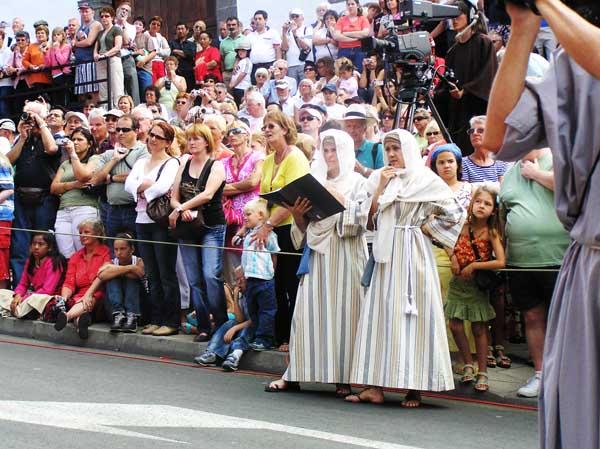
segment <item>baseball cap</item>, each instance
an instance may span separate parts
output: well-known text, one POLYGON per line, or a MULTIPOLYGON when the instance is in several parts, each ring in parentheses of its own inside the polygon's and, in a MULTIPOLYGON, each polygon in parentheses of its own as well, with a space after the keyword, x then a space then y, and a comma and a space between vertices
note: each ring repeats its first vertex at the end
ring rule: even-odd
POLYGON ((1 119, 0 122, 0 130, 7 130, 16 133, 16 127, 14 122, 10 119, 1 119))
POLYGON ((65 122, 66 122, 72 117, 76 117, 82 122, 82 126, 88 128, 89 128, 89 123, 85 115, 81 112, 69 111, 65 116, 65 122))
POLYGON ((118 109, 114 109, 114 108, 108 111, 103 114, 103 117, 112 116, 119 118, 121 118, 124 114, 124 112, 118 109))
POLYGON ((87 1, 78 1, 78 9, 88 8, 93 9, 91 2, 87 1))
POLYGON ((281 80, 276 80, 275 83, 275 87, 278 89, 285 89, 289 88, 289 84, 287 80, 283 79, 281 80))
POLYGON ((329 91, 337 94, 337 88, 335 84, 331 83, 327 83, 322 89, 323 90, 327 90, 329 91))
POLYGON ((290 15, 293 15, 304 16, 302 9, 298 8, 294 8, 294 9, 290 11, 290 15))

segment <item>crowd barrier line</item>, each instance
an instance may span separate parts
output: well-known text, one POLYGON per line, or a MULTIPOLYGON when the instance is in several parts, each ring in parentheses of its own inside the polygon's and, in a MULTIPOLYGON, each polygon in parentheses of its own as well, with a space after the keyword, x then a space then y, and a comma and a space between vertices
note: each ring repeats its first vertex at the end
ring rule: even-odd
MULTIPOLYGON (((198 248, 221 249, 231 251, 242 252, 242 248, 238 248, 222 246, 197 244, 191 243, 147 240, 134 238, 126 238, 95 235, 88 235, 94 237, 100 240, 120 240, 141 243, 156 243, 166 245, 195 247, 198 248)), ((35 233, 42 233, 58 235, 64 235, 78 238, 79 234, 61 232, 57 232, 49 230, 36 230, 20 228, 0 226, 0 230, 5 230, 35 233)), ((505 268, 492 271, 501 272, 556 272, 560 271, 559 269, 539 268, 505 268)), ((246 251, 261 253, 266 253, 278 255, 285 255, 301 257, 302 253, 280 251, 276 252, 266 250, 250 249, 245 250, 246 251)), ((451 264, 441 264, 437 263, 437 268, 451 268, 451 264)))

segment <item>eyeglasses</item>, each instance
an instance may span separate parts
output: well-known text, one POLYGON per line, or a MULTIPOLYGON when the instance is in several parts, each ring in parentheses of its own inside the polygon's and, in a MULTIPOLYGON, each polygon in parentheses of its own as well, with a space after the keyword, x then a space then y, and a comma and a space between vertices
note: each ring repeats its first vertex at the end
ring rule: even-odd
POLYGON ((395 118, 391 115, 385 115, 381 118, 384 120, 392 119, 395 118))
POLYGON ((117 122, 119 118, 111 116, 107 116, 106 118, 105 116, 105 121, 108 122, 117 122))
POLYGON ((315 68, 311 66, 312 67, 306 67, 304 70, 304 72, 311 71, 315 71, 315 68))
POLYGON ((467 132, 467 134, 471 135, 476 133, 479 134, 484 134, 485 130, 485 128, 470 128, 467 132))
MULTIPOLYGON (((149 132, 149 136, 150 138, 154 138, 159 140, 166 141, 167 139, 165 137, 155 134, 151 132, 149 132)), ((119 129, 120 128, 117 128, 117 132, 119 129)))
POLYGON ((125 133, 130 132, 134 129, 130 127, 117 127, 116 130, 117 133, 125 133))
POLYGON ((244 129, 236 127, 231 129, 227 132, 227 135, 234 135, 247 134, 247 133, 244 129))
POLYGON ((158 110, 154 109, 150 109, 150 112, 153 114, 158 114, 159 112, 158 110))
POLYGON ((187 104, 187 101, 177 101, 176 104, 179 105, 183 105, 187 104))
POLYGON ((264 131, 267 129, 271 130, 275 128, 277 125, 270 123, 271 124, 267 124, 262 127, 261 130, 264 131))
POLYGON ((432 132, 427 132, 426 135, 428 137, 439 135, 441 133, 438 131, 430 131, 432 132))
POLYGON ((292 19, 298 18, 301 17, 297 14, 290 14, 289 18, 290 17, 292 19))
POLYGON ((315 120, 316 118, 314 116, 310 115, 306 115, 300 118, 300 122, 311 121, 315 120))
POLYGON ((428 119, 428 117, 422 116, 413 117, 415 122, 424 120, 428 119))

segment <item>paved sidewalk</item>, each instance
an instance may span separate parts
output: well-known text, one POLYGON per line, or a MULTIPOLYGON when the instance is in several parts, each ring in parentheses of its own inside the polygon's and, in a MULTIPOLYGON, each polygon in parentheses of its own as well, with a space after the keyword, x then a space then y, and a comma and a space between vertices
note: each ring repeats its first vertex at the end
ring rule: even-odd
MULTIPOLYGON (((207 343, 194 343, 192 336, 183 334, 167 337, 144 336, 139 331, 135 334, 111 333, 108 324, 94 324, 89 328, 89 340, 80 340, 71 324, 61 332, 56 332, 51 324, 39 321, 20 320, 12 318, 0 318, 0 334, 91 349, 97 349, 155 357, 168 358, 181 361, 190 362, 205 349, 207 343)), ((525 344, 513 345, 508 344, 506 348, 513 361, 512 367, 508 369, 497 368, 488 370, 490 385, 490 390, 486 393, 477 392, 470 386, 461 385, 458 381, 459 375, 455 376, 456 387, 454 391, 443 393, 449 396, 518 405, 537 407, 537 399, 521 398, 515 394, 518 389, 533 373, 533 368, 527 364, 528 356, 525 344)), ((286 354, 275 351, 256 352, 250 351, 242 358, 240 368, 245 370, 276 375, 282 375, 286 367, 286 354)))

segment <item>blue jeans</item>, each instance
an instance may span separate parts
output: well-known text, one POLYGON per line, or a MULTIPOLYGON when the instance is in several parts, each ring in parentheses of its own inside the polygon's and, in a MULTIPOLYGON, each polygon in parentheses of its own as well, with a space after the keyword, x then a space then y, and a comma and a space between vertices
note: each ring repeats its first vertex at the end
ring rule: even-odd
POLYGON ((138 82, 140 94, 139 99, 145 99, 145 93, 144 95, 145 90, 148 86, 152 85, 152 74, 142 69, 138 69, 137 72, 138 82))
POLYGON ((216 330, 212 336, 207 348, 207 351, 212 352, 224 360, 230 352, 239 349, 245 352, 248 350, 250 341, 252 338, 252 327, 247 327, 237 332, 234 339, 232 339, 230 343, 224 343, 224 336, 231 328, 239 323, 235 320, 228 320, 216 330))
MULTIPOLYGON (((198 321, 198 333, 205 333, 210 334, 211 328, 209 314, 212 314, 217 329, 228 320, 224 290, 224 284, 222 276, 222 267, 223 249, 182 246, 180 248, 190 288, 190 296, 198 321)), ((215 226, 206 226, 200 238, 192 241, 181 240, 180 243, 192 243, 210 246, 224 246, 225 225, 217 225, 215 226)))
POLYGON ((108 281, 106 285, 106 296, 108 311, 110 314, 118 312, 140 314, 140 279, 130 279, 125 276, 122 276, 108 281))
MULTIPOLYGON (((12 100, 4 100, 0 99, 0 119, 9 117, 11 113, 10 102, 12 100)), ((9 86, 0 86, 0 97, 9 95, 13 93, 13 87, 9 86)))
MULTIPOLYGON (((179 286, 176 273, 177 251, 177 246, 157 243, 139 243, 139 250, 144 262, 145 272, 149 282, 151 311, 150 318, 151 324, 168 326, 178 328, 180 324, 180 311, 181 307, 179 286)), ((137 237, 142 240, 161 241, 173 241, 169 236, 167 230, 155 224, 137 224, 137 237)))
POLYGON ((361 47, 357 47, 353 48, 339 48, 338 53, 338 58, 346 57, 351 60, 356 70, 361 71, 363 68, 363 60, 365 57, 365 53, 361 51, 361 47))
POLYGON ((136 228, 136 223, 137 213, 135 210, 135 205, 120 205, 116 206, 110 205, 108 207, 106 222, 106 236, 115 237, 120 232, 128 231, 129 232, 135 232, 136 228))
MULTIPOLYGON (((16 228, 46 231, 50 229, 54 229, 58 204, 58 198, 50 194, 46 195, 41 205, 36 207, 26 206, 20 201, 19 193, 14 194, 14 203, 15 207, 14 214, 14 218, 12 226, 16 228)), ((32 233, 23 231, 13 231, 11 237, 11 246, 10 251, 11 255, 10 264, 13 274, 14 285, 17 286, 21 278, 25 262, 29 255, 29 248, 32 236, 32 233)))
POLYGON ((248 309, 254 330, 254 341, 269 347, 274 346, 275 324, 275 318, 277 311, 277 302, 275 292, 274 281, 254 278, 247 278, 246 294, 248 309))

